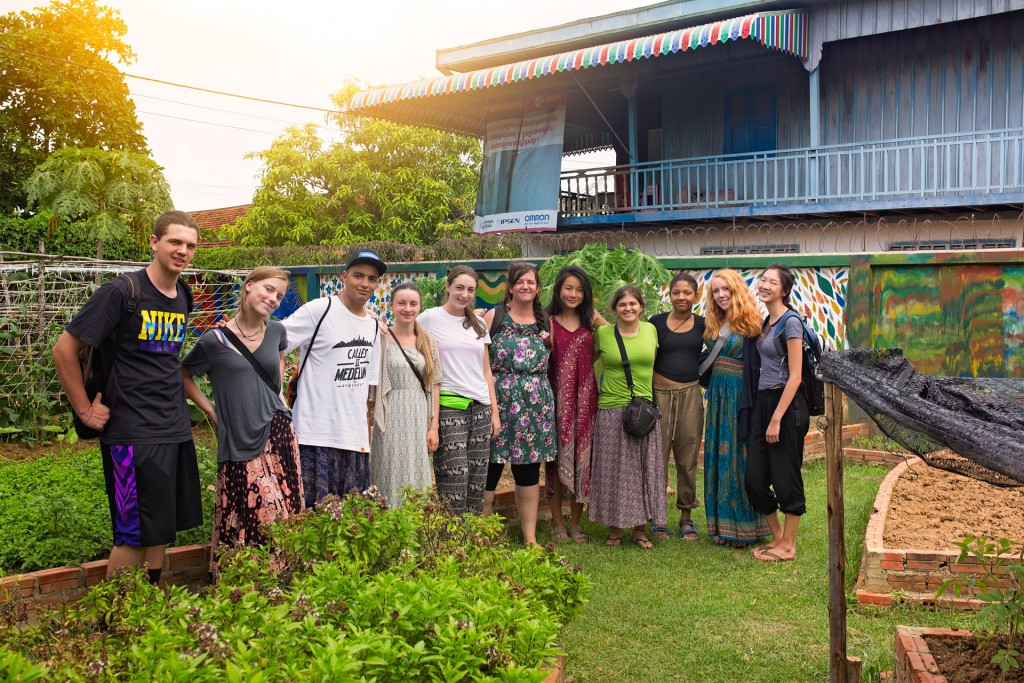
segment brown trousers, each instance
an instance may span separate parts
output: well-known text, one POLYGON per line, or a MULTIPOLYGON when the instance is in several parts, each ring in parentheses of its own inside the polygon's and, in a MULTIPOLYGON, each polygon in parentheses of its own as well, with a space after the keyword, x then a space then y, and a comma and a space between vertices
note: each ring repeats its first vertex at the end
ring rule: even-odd
POLYGON ((676 506, 678 510, 691 510, 699 506, 696 496, 696 479, 697 459, 703 431, 704 411, 702 392, 698 382, 694 381, 679 386, 669 387, 655 384, 653 388, 662 417, 660 421, 663 457, 666 471, 670 452, 674 455, 677 478, 676 487, 677 491, 676 506))

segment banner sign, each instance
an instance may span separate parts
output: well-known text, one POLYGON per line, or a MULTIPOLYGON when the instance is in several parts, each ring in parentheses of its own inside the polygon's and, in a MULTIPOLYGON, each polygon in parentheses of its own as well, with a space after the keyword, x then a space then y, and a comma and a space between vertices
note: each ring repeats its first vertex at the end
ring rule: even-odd
POLYGON ((564 136, 565 112, 564 99, 560 94, 509 101, 494 105, 489 109, 480 185, 478 192, 474 228, 475 233, 535 230, 555 230, 557 221, 561 163, 564 136))

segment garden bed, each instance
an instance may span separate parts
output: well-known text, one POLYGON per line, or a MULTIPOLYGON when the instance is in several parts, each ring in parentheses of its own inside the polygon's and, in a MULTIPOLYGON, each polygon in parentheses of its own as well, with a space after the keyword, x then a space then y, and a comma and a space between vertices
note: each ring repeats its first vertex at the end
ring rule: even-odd
MULTIPOLYGON (((565 677, 555 636, 583 603, 589 582, 579 566, 544 549, 509 547, 501 538, 501 528, 494 519, 452 517, 448 505, 422 493, 411 497, 402 508, 391 510, 371 491, 367 495, 325 500, 316 508, 273 525, 269 530, 272 551, 247 548, 222 555, 220 583, 205 591, 150 586, 143 571, 133 570, 99 583, 77 602, 25 626, 21 600, 0 604, 0 680, 46 680, 83 679, 224 681, 262 676, 262 680, 452 680, 557 682, 565 677)), ((69 591, 85 570, 77 569, 76 576, 63 577, 69 591)), ((193 554, 205 561, 205 548, 193 554)))
MULTIPOLYGON (((983 683, 999 680, 1000 668, 990 662, 998 646, 994 641, 979 650, 976 637, 971 631, 940 628, 916 628, 899 626, 896 633, 895 646, 895 668, 889 680, 895 683, 983 683)), ((1008 670, 1004 683, 1024 683, 1024 668, 1008 670)))
MULTIPOLYGON (((893 468, 880 487, 865 535, 865 546, 856 594, 861 603, 889 605, 896 599, 931 605, 936 603, 936 594, 943 582, 956 576, 970 577, 983 575, 981 563, 972 557, 959 562, 960 549, 954 545, 968 534, 1011 539, 1016 550, 1024 538, 1024 492, 1020 489, 1006 489, 933 468, 916 458, 893 468)), ((966 594, 963 598, 945 597, 940 601, 960 607, 972 607, 976 604, 966 594)))

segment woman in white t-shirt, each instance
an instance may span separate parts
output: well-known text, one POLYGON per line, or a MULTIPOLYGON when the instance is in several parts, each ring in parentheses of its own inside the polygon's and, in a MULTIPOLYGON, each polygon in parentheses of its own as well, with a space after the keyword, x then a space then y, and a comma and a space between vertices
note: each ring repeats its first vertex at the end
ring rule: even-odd
POLYGON ((434 468, 437 491, 441 497, 448 500, 457 515, 466 512, 481 513, 487 477, 491 438, 499 433, 500 426, 488 351, 490 339, 483 321, 473 310, 477 280, 476 272, 467 266, 456 266, 449 271, 445 288, 446 298, 442 306, 428 310, 418 316, 419 324, 431 334, 438 347, 443 379, 440 385, 439 446, 434 455, 434 468))

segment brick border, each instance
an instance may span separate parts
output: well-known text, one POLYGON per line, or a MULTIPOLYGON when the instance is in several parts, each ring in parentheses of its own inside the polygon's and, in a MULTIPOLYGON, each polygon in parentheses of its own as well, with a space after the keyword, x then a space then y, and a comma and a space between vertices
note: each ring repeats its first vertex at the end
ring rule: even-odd
POLYGON ((896 466, 902 464, 915 457, 910 454, 848 447, 844 447, 843 451, 845 460, 868 464, 878 464, 890 466, 896 466))
POLYGON ((884 529, 894 487, 901 476, 921 459, 915 457, 897 465, 885 478, 880 486, 865 533, 864 550, 856 587, 858 603, 888 606, 899 600, 923 606, 943 605, 964 609, 979 609, 982 603, 970 597, 957 598, 949 594, 937 599, 936 594, 943 582, 959 574, 984 575, 981 563, 973 557, 958 563, 959 550, 886 548, 884 544, 884 529))
MULTIPOLYGON (((56 606, 72 603, 83 597, 89 589, 104 580, 107 568, 107 559, 85 563, 76 567, 62 567, 0 578, 0 602, 16 599, 27 600, 30 619, 39 607, 56 606)), ((168 548, 165 554, 161 583, 169 585, 185 585, 195 588, 208 585, 209 545, 193 545, 168 548)))
POLYGON ((895 637, 895 667, 889 679, 894 683, 949 683, 948 678, 939 672, 936 663, 923 636, 958 638, 970 638, 973 632, 940 628, 925 628, 897 626, 895 637))

